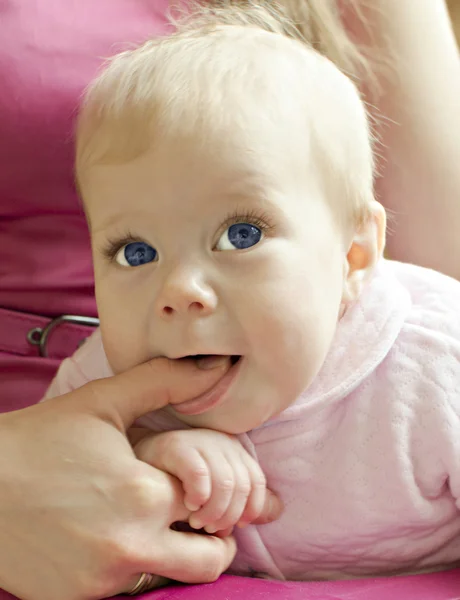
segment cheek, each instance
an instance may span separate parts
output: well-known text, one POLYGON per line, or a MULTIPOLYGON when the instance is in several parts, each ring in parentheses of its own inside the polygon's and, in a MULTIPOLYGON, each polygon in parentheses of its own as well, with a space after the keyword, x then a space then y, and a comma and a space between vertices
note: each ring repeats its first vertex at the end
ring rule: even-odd
POLYGON ((261 367, 272 380, 277 379, 279 384, 288 387, 297 394, 307 387, 322 365, 329 349, 337 324, 342 292, 341 260, 328 260, 327 264, 317 260, 308 260, 308 253, 293 254, 282 257, 280 261, 272 260, 270 270, 272 276, 261 279, 260 285, 254 285, 250 312, 246 316, 248 332, 252 349, 261 367))
POLYGON ((340 295, 331 291, 330 295, 321 292, 316 285, 313 286, 304 281, 290 289, 286 287, 283 292, 278 295, 279 300, 276 304, 260 302, 256 313, 253 318, 253 327, 258 329, 258 337, 261 348, 276 361, 283 357, 283 363, 287 362, 294 367, 296 362, 302 364, 304 369, 308 366, 316 370, 318 363, 323 361, 329 347, 336 328, 340 303, 340 295))
POLYGON ((102 279, 96 277, 96 297, 100 321, 103 344, 108 361, 114 373, 122 372, 149 359, 149 355, 145 333, 145 313, 146 309, 141 300, 143 296, 136 293, 132 286, 122 285, 116 281, 111 281, 109 277, 102 279))

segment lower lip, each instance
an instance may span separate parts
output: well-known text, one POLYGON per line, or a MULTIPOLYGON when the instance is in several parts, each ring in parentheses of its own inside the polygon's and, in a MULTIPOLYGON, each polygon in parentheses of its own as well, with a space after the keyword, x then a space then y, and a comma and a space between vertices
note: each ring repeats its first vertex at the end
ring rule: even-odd
POLYGON ((224 401, 226 393, 232 384, 240 369, 243 358, 241 357, 237 363, 231 366, 225 375, 219 380, 215 386, 206 392, 195 398, 172 406, 177 413, 185 415, 199 415, 219 405, 224 401))

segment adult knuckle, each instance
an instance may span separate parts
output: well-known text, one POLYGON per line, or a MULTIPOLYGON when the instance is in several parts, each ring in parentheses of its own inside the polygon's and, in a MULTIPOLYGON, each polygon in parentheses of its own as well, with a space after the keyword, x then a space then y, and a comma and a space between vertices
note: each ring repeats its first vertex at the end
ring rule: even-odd
POLYGON ((119 503, 125 505, 130 513, 135 517, 140 518, 149 516, 156 507, 160 499, 161 491, 159 484, 155 481, 146 473, 135 473, 125 477, 118 487, 116 491, 119 503))

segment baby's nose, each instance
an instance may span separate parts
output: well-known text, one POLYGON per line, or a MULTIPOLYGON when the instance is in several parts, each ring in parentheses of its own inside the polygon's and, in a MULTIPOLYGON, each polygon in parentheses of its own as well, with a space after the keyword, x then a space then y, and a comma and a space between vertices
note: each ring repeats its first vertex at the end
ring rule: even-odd
POLYGON ((198 314, 203 313, 207 311, 208 304, 206 303, 196 301, 186 302, 179 302, 170 302, 170 304, 166 304, 161 308, 163 315, 171 315, 175 313, 186 312, 193 312, 198 314))
POLYGON ((165 283, 157 299, 157 312, 160 317, 169 319, 177 315, 185 315, 193 317, 201 317, 209 315, 213 313, 217 306, 217 296, 211 286, 207 285, 197 277, 191 276, 186 277, 184 275, 176 277, 170 277, 165 283))

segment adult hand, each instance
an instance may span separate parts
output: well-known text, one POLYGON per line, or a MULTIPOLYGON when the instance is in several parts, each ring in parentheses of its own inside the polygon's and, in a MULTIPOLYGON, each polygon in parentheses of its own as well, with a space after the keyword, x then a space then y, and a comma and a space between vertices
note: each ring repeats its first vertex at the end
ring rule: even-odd
POLYGON ((175 521, 186 521, 190 513, 184 508, 182 487, 177 480, 137 459, 126 436, 126 430, 139 416, 168 404, 173 404, 195 397, 213 386, 228 369, 229 363, 223 362, 211 369, 202 370, 192 361, 172 361, 156 359, 117 376, 92 382, 73 392, 27 409, 0 416, 0 587, 25 600, 82 600, 108 597, 131 589, 143 571, 187 582, 205 582, 215 580, 230 564, 235 552, 234 540, 173 531, 170 527, 175 521))

